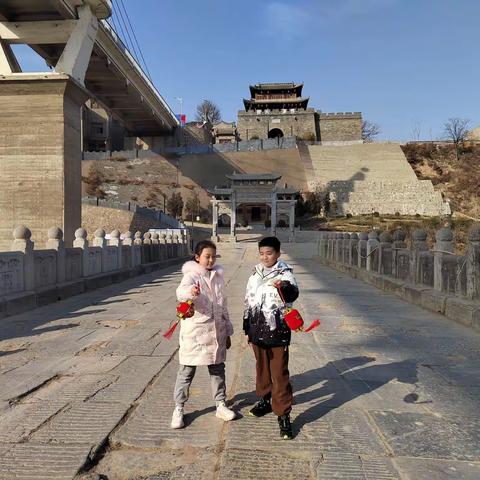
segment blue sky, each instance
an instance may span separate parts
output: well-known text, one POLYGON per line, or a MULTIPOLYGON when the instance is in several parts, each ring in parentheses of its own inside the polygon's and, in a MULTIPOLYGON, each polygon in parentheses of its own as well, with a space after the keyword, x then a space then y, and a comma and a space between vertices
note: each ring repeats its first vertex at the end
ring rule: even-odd
MULTIPOLYGON (((234 122, 238 110, 243 108, 242 98, 249 95, 248 84, 262 82, 304 82, 304 94, 310 96, 310 105, 325 112, 348 111, 363 111, 364 118, 379 124, 382 132, 379 138, 387 140, 412 140, 412 126, 419 125, 423 139, 434 139, 441 136, 444 122, 450 117, 469 118, 473 127, 480 124, 480 63, 479 59, 480 31, 480 0, 297 0, 293 1, 245 0, 123 0, 154 82, 161 93, 174 110, 180 110, 176 97, 183 97, 187 120, 193 120, 195 107, 202 99, 210 99, 217 103, 225 120, 234 122)), ((32 56, 24 56, 23 63, 28 67, 36 64, 32 56)))

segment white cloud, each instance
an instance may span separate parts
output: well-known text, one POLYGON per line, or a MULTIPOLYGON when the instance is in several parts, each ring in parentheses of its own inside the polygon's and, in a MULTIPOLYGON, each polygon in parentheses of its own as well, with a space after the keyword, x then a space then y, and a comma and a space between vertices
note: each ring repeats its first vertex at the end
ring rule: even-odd
POLYGON ((269 35, 289 40, 302 36, 311 32, 313 28, 324 25, 326 21, 332 21, 347 17, 359 16, 371 13, 372 11, 387 8, 398 2, 398 0, 290 0, 286 0, 282 2, 278 1, 271 2, 267 4, 265 12, 267 26, 269 35))

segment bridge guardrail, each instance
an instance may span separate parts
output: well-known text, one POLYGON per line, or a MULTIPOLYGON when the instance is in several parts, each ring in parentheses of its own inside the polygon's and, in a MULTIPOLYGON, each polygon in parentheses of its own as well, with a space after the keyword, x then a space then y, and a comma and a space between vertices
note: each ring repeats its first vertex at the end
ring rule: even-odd
POLYGON ((400 229, 394 232, 393 237, 390 233, 374 231, 360 233, 320 232, 319 245, 319 256, 322 262, 383 289, 395 293, 405 299, 426 308, 443 314, 449 318, 480 330, 480 226, 474 226, 470 232, 466 255, 455 255, 454 250, 454 235, 450 228, 442 228, 436 233, 434 250, 430 250, 427 243, 427 232, 421 228, 414 231, 409 246, 406 241, 406 232, 400 229))
POLYGON ((188 229, 155 229, 155 233, 127 232, 121 234, 117 229, 111 232, 108 240, 104 229, 96 230, 91 243, 87 238, 87 231, 82 228, 76 229, 73 247, 65 247, 62 230, 56 227, 49 229, 47 242, 44 249, 35 249, 31 237, 31 232, 26 226, 18 226, 13 233, 14 238, 10 252, 0 252, 0 318, 32 309, 43 304, 55 301, 137 275, 148 272, 187 257, 190 253, 190 242, 188 229))

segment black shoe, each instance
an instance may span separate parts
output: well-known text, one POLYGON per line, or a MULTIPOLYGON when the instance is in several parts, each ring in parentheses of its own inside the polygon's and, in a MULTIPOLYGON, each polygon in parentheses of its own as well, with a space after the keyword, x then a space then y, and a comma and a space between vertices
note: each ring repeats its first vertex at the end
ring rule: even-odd
POLYGON ((289 413, 278 417, 278 421, 280 429, 280 435, 283 439, 288 440, 293 439, 292 425, 291 423, 289 413))
POLYGON ((271 402, 264 400, 266 399, 260 399, 249 412, 249 415, 257 417, 261 417, 267 414, 272 412, 271 402))

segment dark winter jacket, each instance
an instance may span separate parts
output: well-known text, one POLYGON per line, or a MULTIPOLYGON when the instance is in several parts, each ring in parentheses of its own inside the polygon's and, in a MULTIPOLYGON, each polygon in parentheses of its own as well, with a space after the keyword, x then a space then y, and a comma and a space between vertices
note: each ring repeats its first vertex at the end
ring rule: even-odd
POLYGON ((243 328, 251 343, 265 347, 286 346, 290 344, 291 336, 291 331, 283 320, 283 313, 285 306, 277 290, 273 285, 277 281, 281 281, 280 288, 287 307, 298 298, 299 293, 296 281, 291 267, 283 261, 278 261, 272 269, 266 272, 262 264, 257 265, 248 281, 245 302, 245 308, 243 322, 243 328))

